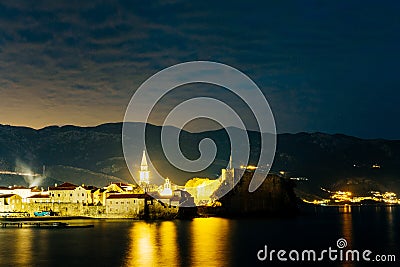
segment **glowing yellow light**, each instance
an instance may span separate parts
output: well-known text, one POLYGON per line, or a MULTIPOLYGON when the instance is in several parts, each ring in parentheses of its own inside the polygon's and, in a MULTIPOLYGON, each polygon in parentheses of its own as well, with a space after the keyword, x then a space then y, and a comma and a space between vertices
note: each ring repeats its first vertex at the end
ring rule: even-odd
POLYGON ((246 165, 248 166, 244 165, 241 165, 240 167, 241 169, 254 170, 258 168, 257 166, 251 165, 246 165))
POLYGON ((192 256, 191 261, 191 266, 225 266, 231 256, 229 239, 227 237, 232 226, 230 220, 218 218, 197 218, 192 221, 191 226, 191 253, 192 256), (213 258, 213 262, 209 261, 213 258))
POLYGON ((258 168, 259 167, 257 167, 253 165, 248 165, 246 168, 250 170, 254 170, 258 168))
POLYGON ((152 225, 142 222, 140 223, 134 223, 130 231, 130 248, 128 253, 127 262, 127 266, 156 266, 157 257, 154 245, 156 243, 155 238, 156 233, 155 232, 156 228, 150 226, 152 225))
POLYGON ((193 178, 186 182, 185 186, 185 190, 191 194, 194 198, 196 205, 205 205, 210 204, 212 194, 219 188, 220 184, 219 180, 211 180, 207 178, 193 178))
POLYGON ((171 187, 171 184, 169 178, 167 178, 166 177, 165 182, 163 186, 163 189, 160 193, 161 196, 172 196, 173 194, 171 187))

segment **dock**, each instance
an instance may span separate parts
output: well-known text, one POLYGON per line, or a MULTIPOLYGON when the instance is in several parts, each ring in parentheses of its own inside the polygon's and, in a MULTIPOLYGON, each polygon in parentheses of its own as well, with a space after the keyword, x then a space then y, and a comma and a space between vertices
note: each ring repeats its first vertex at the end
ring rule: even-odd
POLYGON ((53 221, 55 222, 43 221, 1 221, 0 224, 1 228, 13 227, 18 228, 27 228, 25 227, 36 228, 48 229, 59 228, 91 228, 95 226, 93 224, 81 225, 71 225, 63 222, 59 222, 53 221))
POLYGON ((22 228, 23 223, 19 222, 0 222, 0 224, 2 228, 6 228, 8 226, 12 226, 20 228, 22 228))

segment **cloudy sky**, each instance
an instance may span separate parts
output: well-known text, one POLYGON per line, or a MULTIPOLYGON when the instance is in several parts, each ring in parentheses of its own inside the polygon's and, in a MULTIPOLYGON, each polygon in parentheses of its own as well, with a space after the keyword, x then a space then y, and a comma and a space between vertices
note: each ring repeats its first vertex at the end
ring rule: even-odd
MULTIPOLYGON (((175 0, 143 1, 3 1, 0 5, 0 124, 22 125, 38 128, 56 124, 95 125, 107 122, 122 121, 129 99, 142 82, 163 68, 186 61, 207 60, 228 64, 244 72, 257 83, 268 100, 274 113, 278 132, 317 131, 331 133, 341 133, 368 138, 383 138, 400 139, 400 77, 399 73, 400 51, 400 3, 396 1, 183 1, 175 0)), ((191 93, 201 95, 202 89, 187 88, 174 96, 174 104, 191 93)), ((207 89, 205 94, 221 96, 227 92, 207 89)))

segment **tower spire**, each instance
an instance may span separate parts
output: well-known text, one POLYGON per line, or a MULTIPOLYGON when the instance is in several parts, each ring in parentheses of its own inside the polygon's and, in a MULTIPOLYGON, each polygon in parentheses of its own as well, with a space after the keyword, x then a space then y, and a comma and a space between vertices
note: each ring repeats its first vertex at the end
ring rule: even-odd
POLYGON ((143 150, 143 152, 141 164, 139 173, 140 177, 139 185, 144 186, 149 185, 149 174, 147 160, 145 150, 143 150))
POLYGON ((148 170, 148 166, 147 161, 145 150, 143 150, 141 165, 141 171, 146 171, 148 170))

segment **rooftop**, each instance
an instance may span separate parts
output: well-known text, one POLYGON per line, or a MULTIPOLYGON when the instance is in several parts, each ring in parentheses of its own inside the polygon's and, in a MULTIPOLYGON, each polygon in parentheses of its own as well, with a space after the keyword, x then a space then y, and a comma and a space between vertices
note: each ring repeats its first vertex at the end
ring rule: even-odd
POLYGON ((71 183, 65 182, 65 183, 53 187, 49 187, 49 190, 73 190, 79 186, 76 185, 71 183))
POLYGON ((64 182, 64 183, 58 186, 59 187, 79 187, 76 185, 68 182, 64 182))
POLYGON ((0 186, 0 190, 13 190, 11 188, 3 186, 0 186))
POLYGON ((13 186, 12 189, 30 189, 24 186, 13 186))
POLYGON ((48 190, 54 190, 52 191, 57 190, 73 190, 76 188, 72 187, 62 187, 56 186, 58 187, 49 187, 48 190))
POLYGON ((107 199, 120 199, 137 198, 146 198, 147 195, 145 194, 112 194, 107 197, 107 199))

